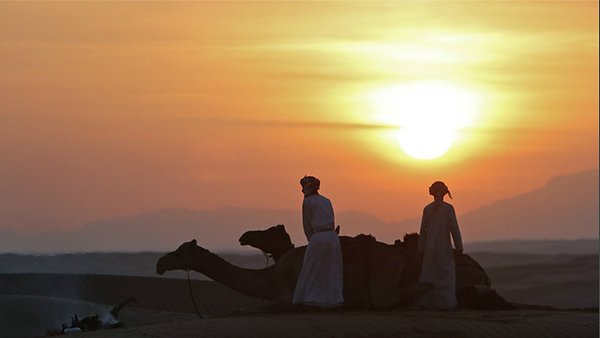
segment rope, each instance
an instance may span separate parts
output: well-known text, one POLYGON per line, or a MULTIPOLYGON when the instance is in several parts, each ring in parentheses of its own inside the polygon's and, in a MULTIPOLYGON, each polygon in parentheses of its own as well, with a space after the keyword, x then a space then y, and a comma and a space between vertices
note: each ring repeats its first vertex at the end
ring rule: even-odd
POLYGON ((261 251, 265 257, 266 259, 266 266, 268 269, 269 265, 269 258, 273 257, 271 256, 273 255, 270 255, 266 252, 262 250, 261 251))
POLYGON ((186 270, 187 275, 187 279, 190 293, 191 300, 193 304, 194 308, 200 319, 204 319, 204 318, 200 313, 199 311, 193 295, 192 288, 189 271, 191 270, 186 270))
MULTIPOLYGON (((269 266, 269 258, 273 256, 268 254, 268 253, 261 249, 261 251, 265 257, 266 259, 266 268, 270 267, 269 266)), ((266 291, 265 291, 264 290, 263 297, 261 297, 261 302, 264 303, 265 301, 264 293, 265 295, 266 291)))

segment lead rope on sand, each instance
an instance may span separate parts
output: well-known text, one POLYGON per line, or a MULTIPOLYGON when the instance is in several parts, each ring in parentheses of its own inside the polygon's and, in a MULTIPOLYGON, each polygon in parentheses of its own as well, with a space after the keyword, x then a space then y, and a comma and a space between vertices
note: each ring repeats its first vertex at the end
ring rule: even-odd
POLYGON ((198 309, 197 305, 194 298, 192 288, 190 276, 189 271, 191 270, 185 270, 187 274, 187 278, 189 289, 191 300, 193 304, 195 310, 200 319, 204 319, 204 318, 200 313, 198 309))

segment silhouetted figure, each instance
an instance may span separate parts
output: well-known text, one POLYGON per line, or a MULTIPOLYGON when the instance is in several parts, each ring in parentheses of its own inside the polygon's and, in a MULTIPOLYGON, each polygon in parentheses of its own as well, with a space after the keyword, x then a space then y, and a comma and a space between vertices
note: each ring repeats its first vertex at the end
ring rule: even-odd
POLYGON ((334 229, 334 211, 330 200, 318 193, 320 182, 316 177, 306 176, 300 180, 304 196, 302 211, 303 226, 308 243, 304 257, 303 264, 296 286, 293 297, 293 303, 331 308, 343 305, 343 265, 341 248, 338 236, 334 229))
POLYGON ((451 204, 444 202, 443 197, 447 194, 452 198, 447 186, 441 181, 436 181, 429 187, 429 193, 435 200, 424 208, 421 224, 419 242, 419 253, 423 254, 423 258, 419 282, 430 283, 434 285, 434 289, 420 297, 417 304, 426 308, 445 309, 456 307, 457 303, 455 287, 455 260, 450 237, 452 236, 456 250, 460 254, 463 250, 461 236, 454 208, 451 204))

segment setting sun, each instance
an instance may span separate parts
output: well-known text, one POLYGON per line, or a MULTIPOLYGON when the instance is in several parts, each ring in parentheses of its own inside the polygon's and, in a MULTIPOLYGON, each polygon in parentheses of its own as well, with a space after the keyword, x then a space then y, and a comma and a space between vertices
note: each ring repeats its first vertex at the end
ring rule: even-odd
POLYGON ((392 134, 405 152, 412 157, 419 159, 433 159, 444 155, 451 147, 461 129, 472 126, 479 109, 479 97, 474 93, 451 84, 438 81, 423 81, 389 87, 375 91, 371 97, 376 110, 376 120, 400 128, 392 134))

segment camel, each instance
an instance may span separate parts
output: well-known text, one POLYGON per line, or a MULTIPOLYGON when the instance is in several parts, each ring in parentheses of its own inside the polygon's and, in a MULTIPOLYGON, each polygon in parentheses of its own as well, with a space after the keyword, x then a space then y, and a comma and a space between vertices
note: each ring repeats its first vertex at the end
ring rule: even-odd
MULTIPOLYGON (((267 258, 272 258, 276 261, 286 252, 295 247, 292 243, 289 234, 287 233, 283 224, 279 224, 264 230, 246 231, 239 239, 240 245, 248 245, 260 249, 267 258)), ((341 226, 337 225, 334 231, 339 234, 341 226)))
MULTIPOLYGON (((460 254, 455 252, 457 298, 460 307, 482 309, 510 309, 514 307, 509 304, 491 288, 491 281, 480 264, 467 254, 460 254)), ((248 245, 259 249, 272 257, 276 262, 288 251, 295 248, 282 223, 264 230, 247 231, 239 239, 240 245, 248 245)), ((417 252, 419 237, 417 233, 404 235, 404 241, 396 240, 394 246, 397 250, 386 250, 386 254, 391 254, 398 259, 404 255, 404 270, 402 271, 401 284, 416 283, 419 275, 420 264, 417 252)), ((375 269, 370 273, 388 273, 392 271, 398 272, 398 268, 391 267, 391 270, 379 271, 375 269)), ((378 249, 373 253, 381 259, 386 256, 377 255, 378 249)))
POLYGON ((287 233, 283 224, 278 224, 280 225, 273 226, 265 230, 246 231, 239 239, 240 245, 248 245, 259 249, 268 257, 272 257, 275 262, 279 260, 283 254, 289 250, 294 249, 295 246, 292 243, 289 234, 287 233))
MULTIPOLYGON (((355 237, 340 236, 340 242, 342 249, 344 265, 344 309, 389 309, 401 305, 409 305, 419 296, 431 289, 429 284, 412 282, 408 283, 401 277, 405 264, 403 256, 391 254, 396 248, 376 241, 371 235, 359 235, 355 237)), ((292 308, 291 300, 303 262, 305 246, 289 250, 272 265, 262 269, 247 269, 232 265, 217 255, 198 245, 195 239, 179 246, 175 251, 166 254, 157 261, 156 272, 161 275, 170 270, 193 270, 203 274, 228 287, 248 296, 270 300, 276 309, 292 308)))

